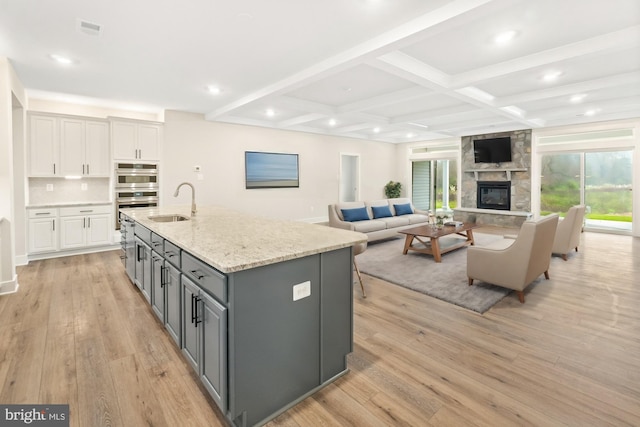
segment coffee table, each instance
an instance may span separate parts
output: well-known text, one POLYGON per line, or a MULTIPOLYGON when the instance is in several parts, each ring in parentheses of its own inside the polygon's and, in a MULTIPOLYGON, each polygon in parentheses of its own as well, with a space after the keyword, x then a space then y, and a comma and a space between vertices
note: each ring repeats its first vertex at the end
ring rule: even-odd
POLYGON ((465 246, 474 244, 472 229, 476 227, 476 223, 463 223, 459 225, 446 225, 441 228, 429 225, 424 225, 406 229, 398 232, 406 235, 405 243, 403 253, 406 255, 410 250, 432 255, 437 263, 441 262, 441 255, 454 250, 465 246), (458 235, 464 237, 464 239, 456 238, 439 239, 443 236, 458 235), (421 238, 428 238, 429 240, 423 239, 421 238))

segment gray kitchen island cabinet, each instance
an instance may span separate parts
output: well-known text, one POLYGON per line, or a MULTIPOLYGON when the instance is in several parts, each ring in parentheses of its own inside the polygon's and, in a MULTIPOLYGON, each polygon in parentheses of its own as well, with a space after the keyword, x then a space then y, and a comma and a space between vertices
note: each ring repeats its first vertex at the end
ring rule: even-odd
MULTIPOLYGON (((127 209, 121 212, 164 239, 165 258, 168 244, 180 251, 181 264, 171 276, 180 279, 179 305, 182 337, 179 341, 183 354, 230 423, 237 426, 262 425, 348 372, 346 356, 353 350, 352 246, 367 239, 363 234, 316 225, 251 217, 221 208, 199 208, 198 214, 187 221, 172 223, 155 223, 148 218, 165 213, 183 213, 169 208, 127 209)), ((165 325, 169 320, 170 298, 165 284, 165 325)))

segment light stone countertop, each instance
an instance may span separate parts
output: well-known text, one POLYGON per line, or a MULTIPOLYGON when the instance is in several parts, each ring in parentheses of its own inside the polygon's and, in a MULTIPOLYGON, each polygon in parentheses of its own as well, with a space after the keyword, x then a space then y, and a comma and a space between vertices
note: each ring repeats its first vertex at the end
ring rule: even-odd
POLYGON ((366 234, 315 224, 293 221, 269 219, 220 207, 199 207, 196 215, 187 221, 165 223, 150 221, 148 216, 171 214, 178 214, 190 217, 190 207, 157 207, 151 208, 120 209, 122 213, 200 259, 223 273, 230 273, 351 246, 368 240, 366 234))

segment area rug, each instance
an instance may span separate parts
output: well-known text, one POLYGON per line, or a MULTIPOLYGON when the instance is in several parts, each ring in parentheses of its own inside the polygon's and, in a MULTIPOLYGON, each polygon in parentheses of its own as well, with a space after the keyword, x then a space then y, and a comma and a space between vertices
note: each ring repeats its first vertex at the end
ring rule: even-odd
MULTIPOLYGON (((468 279, 466 273, 466 267, 467 247, 462 248, 443 254, 441 263, 436 263, 432 256, 410 251, 407 255, 403 255, 404 237, 369 243, 367 249, 355 258, 361 272, 384 280, 394 284, 414 290, 479 313, 484 313, 503 298, 511 291, 507 289, 476 281, 473 286, 468 286, 468 279)), ((475 245, 482 245, 504 237, 496 235, 474 233, 475 245)))

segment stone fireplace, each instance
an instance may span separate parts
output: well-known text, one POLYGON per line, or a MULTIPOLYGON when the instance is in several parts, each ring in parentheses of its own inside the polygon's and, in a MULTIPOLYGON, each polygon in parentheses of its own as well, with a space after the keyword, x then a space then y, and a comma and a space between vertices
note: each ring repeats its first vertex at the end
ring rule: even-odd
POLYGON ((477 208, 482 209, 510 210, 511 194, 511 181, 477 181, 477 208))
POLYGON ((531 151, 532 133, 530 129, 470 136, 461 137, 461 163, 462 179, 459 185, 461 196, 461 205, 454 210, 454 220, 511 227, 518 227, 527 219, 531 217, 531 151), (511 161, 499 163, 475 163, 473 140, 480 139, 497 138, 510 137, 511 141, 511 161), (485 183, 490 183, 489 187, 485 187, 485 183))

